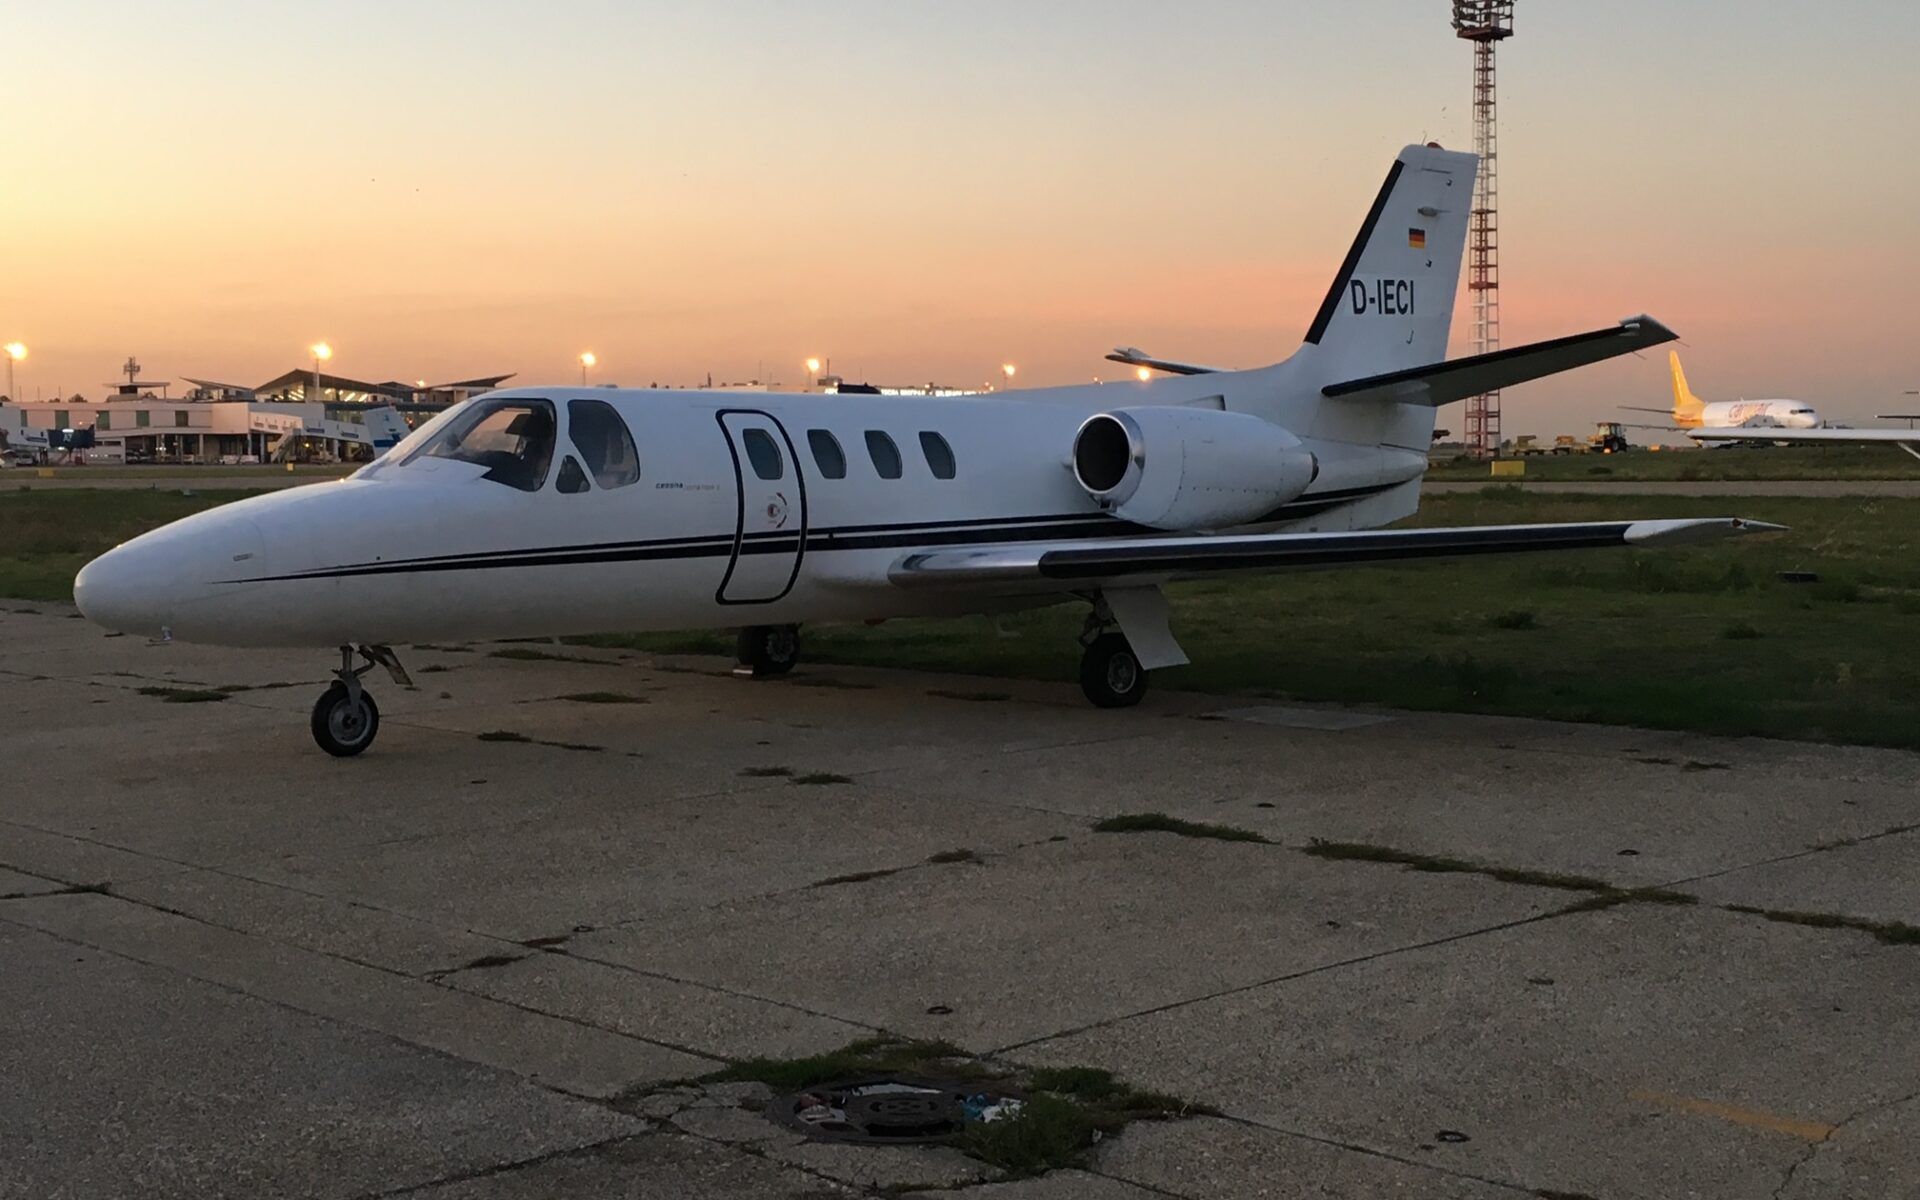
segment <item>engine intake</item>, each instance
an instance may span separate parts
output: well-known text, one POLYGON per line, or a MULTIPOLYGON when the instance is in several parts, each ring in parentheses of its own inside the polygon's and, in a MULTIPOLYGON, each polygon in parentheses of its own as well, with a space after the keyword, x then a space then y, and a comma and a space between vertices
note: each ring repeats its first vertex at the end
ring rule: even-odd
POLYGON ((1206 409, 1159 406, 1121 409, 1088 417, 1075 436, 1071 461, 1076 480, 1102 508, 1123 519, 1154 528, 1186 531, 1234 526, 1256 520, 1303 493, 1319 472, 1317 461, 1296 436, 1280 426, 1248 414, 1206 409))

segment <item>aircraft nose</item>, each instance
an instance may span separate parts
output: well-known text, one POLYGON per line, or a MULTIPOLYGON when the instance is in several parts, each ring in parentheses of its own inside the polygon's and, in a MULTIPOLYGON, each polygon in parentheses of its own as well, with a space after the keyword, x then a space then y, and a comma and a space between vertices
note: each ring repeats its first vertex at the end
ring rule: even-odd
POLYGON ((161 529, 118 546, 85 565, 74 579, 74 599, 83 616, 95 623, 116 632, 158 636, 207 607, 207 602, 240 589, 228 581, 264 573, 264 539, 251 519, 221 521, 200 529, 161 529))

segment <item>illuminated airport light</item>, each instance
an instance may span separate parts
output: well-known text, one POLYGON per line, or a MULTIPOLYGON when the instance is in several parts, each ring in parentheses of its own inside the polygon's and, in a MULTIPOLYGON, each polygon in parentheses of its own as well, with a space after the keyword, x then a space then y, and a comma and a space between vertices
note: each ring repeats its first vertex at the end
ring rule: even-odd
POLYGON ((21 342, 16 341, 5 344, 4 349, 9 358, 15 361, 24 360, 28 355, 28 348, 21 342))
POLYGON ((817 377, 821 369, 822 361, 817 357, 810 357, 804 362, 810 377, 817 377))
POLYGON ((579 355, 579 361, 583 367, 591 368, 597 364, 597 356, 590 350, 579 355))
POLYGON ((327 342, 321 341, 311 346, 310 351, 315 359, 322 362, 330 360, 333 355, 333 350, 327 342))
POLYGON ((1137 378, 1142 382, 1148 381, 1151 377, 1152 372, 1147 366, 1139 366, 1136 371, 1137 378))

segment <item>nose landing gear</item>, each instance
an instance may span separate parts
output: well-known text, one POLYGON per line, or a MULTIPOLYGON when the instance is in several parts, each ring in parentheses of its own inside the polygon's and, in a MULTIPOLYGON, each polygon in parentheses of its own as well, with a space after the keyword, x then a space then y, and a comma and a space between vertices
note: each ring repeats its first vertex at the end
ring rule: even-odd
POLYGON ((360 677, 377 665, 385 668, 394 681, 402 686, 412 686, 410 678, 392 650, 385 646, 341 646, 341 667, 334 672, 336 679, 317 700, 311 713, 310 728, 316 743, 328 753, 337 757, 349 757, 359 754, 371 745, 379 727, 379 709, 372 696, 364 689, 360 677), (356 651, 365 661, 364 665, 355 666, 356 651))

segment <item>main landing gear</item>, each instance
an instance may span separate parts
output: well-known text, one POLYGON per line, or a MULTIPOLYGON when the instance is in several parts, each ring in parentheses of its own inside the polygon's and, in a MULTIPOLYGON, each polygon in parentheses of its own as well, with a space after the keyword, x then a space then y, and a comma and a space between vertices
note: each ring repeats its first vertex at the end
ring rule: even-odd
POLYGON ((1149 672, 1140 662, 1132 646, 1120 630, 1103 598, 1096 598, 1094 610, 1088 617, 1080 639, 1085 648, 1080 669, 1080 681, 1085 697, 1098 708, 1130 707, 1139 704, 1148 689, 1149 672))
POLYGON ((336 679, 316 702, 311 713, 310 729, 318 745, 329 754, 339 757, 349 757, 359 754, 371 745, 379 729, 379 709, 372 696, 364 689, 360 677, 377 665, 384 668, 398 685, 411 686, 410 678, 392 650, 385 646, 349 646, 341 646, 341 667, 334 672, 336 679), (363 665, 355 666, 356 651, 365 661, 363 665))
POLYGON ((777 676, 789 672, 798 661, 800 648, 798 625, 746 627, 738 634, 736 674, 757 677, 777 676))

